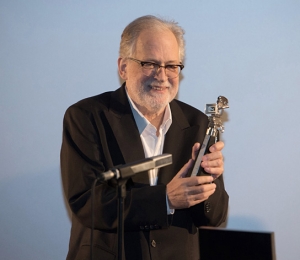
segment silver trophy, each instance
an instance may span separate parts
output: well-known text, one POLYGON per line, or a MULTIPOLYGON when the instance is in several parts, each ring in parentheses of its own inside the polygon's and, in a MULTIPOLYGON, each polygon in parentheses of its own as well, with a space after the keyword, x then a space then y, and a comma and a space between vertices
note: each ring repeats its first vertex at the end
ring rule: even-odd
POLYGON ((217 142, 217 140, 219 132, 224 132, 224 127, 221 118, 222 113, 224 109, 229 108, 228 104, 228 100, 227 98, 223 96, 219 96, 216 103, 212 104, 206 104, 206 108, 205 113, 210 116, 208 116, 209 122, 205 137, 198 154, 193 168, 190 176, 196 176, 207 175, 207 173, 203 170, 201 166, 202 158, 205 154, 209 152, 209 147, 215 143, 217 142))

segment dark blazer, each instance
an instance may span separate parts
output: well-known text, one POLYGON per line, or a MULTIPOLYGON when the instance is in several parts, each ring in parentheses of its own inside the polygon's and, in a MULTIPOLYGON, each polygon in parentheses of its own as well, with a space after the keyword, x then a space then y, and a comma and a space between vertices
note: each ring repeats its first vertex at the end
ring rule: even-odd
MULTIPOLYGON (((217 188, 214 194, 206 201, 188 209, 176 210, 174 215, 168 217, 166 206, 166 185, 191 157, 191 149, 195 142, 203 142, 208 122, 207 117, 200 111, 178 100, 173 100, 170 104, 172 115, 172 124, 166 135, 163 152, 172 154, 173 164, 159 170, 157 186, 150 186, 147 174, 138 174, 127 181, 126 188, 126 195, 124 208, 125 230, 124 239, 126 260, 173 259, 171 260, 199 259, 198 238, 197 227, 201 225, 217 226, 224 222, 227 214, 228 196, 225 190, 222 176, 215 181, 217 188)), ((72 225, 69 249, 67 260, 79 260, 90 259, 91 197, 91 187, 94 180, 101 172, 106 171, 114 166, 136 161, 144 158, 144 153, 138 130, 123 86, 117 90, 85 99, 69 107, 65 114, 63 126, 63 141, 61 151, 61 169, 63 185, 66 197, 72 211, 72 225)), ((94 259, 116 259, 117 251, 117 200, 115 179, 105 182, 99 182, 96 188, 94 232, 94 259)))

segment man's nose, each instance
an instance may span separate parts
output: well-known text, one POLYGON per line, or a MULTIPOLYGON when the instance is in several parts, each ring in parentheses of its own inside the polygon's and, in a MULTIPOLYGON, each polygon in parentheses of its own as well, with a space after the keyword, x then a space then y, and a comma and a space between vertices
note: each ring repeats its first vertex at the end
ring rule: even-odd
POLYGON ((159 66, 156 71, 154 77, 156 79, 160 81, 164 81, 168 80, 168 78, 166 74, 166 68, 163 66, 159 66))

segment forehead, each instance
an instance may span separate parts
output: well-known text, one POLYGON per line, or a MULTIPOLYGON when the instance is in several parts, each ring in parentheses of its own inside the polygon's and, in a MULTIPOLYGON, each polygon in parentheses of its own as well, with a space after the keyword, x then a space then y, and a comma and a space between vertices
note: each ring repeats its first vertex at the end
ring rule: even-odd
POLYGON ((179 47, 175 35, 168 29, 148 29, 142 31, 139 35, 136 42, 135 54, 140 56, 138 58, 156 59, 160 60, 164 59, 178 61, 179 59, 179 47))

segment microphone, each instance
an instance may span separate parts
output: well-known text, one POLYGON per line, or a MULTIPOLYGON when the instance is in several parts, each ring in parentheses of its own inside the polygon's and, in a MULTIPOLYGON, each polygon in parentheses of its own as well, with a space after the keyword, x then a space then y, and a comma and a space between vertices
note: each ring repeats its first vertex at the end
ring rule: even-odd
POLYGON ((117 166, 107 171, 100 174, 100 180, 105 181, 109 180, 113 178, 119 179, 123 179, 128 178, 138 173, 150 170, 155 168, 159 168, 172 164, 172 155, 170 154, 161 154, 163 155, 159 155, 152 157, 147 158, 127 164, 117 166))

